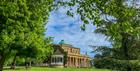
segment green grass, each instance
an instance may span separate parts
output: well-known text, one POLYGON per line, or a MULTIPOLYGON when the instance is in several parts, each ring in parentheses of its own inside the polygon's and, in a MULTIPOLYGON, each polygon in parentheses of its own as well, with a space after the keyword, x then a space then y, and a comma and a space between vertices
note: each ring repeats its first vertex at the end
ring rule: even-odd
POLYGON ((12 70, 6 69, 3 71, 111 71, 106 69, 102 69, 88 68, 54 68, 40 67, 33 67, 30 69, 26 70, 26 69, 22 67, 23 68, 19 67, 21 68, 17 68, 16 70, 12 70))

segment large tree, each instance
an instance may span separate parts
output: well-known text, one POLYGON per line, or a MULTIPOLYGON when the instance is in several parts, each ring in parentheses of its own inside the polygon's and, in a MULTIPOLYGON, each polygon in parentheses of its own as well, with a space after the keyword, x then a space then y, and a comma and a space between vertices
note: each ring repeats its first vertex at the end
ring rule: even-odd
POLYGON ((52 8, 53 0, 0 0, 0 71, 2 71, 4 63, 6 59, 12 51, 18 51, 22 49, 23 48, 29 48, 32 44, 32 46, 36 46, 39 50, 43 50, 41 48, 45 46, 44 43, 45 38, 44 36, 45 26, 50 12, 52 8))
POLYGON ((92 22, 93 25, 96 26, 96 31, 97 33, 101 33, 107 36, 108 36, 109 40, 112 42, 113 46, 113 47, 120 48, 122 52, 123 53, 119 55, 123 57, 119 59, 126 60, 131 60, 134 58, 131 58, 129 51, 133 46, 132 43, 134 43, 137 36, 139 32, 138 30, 140 26, 140 6, 139 4, 137 4, 139 0, 71 0, 67 1, 58 1, 59 5, 62 5, 66 7, 69 7, 69 11, 66 13, 71 16, 76 13, 80 15, 80 17, 84 24, 83 24, 81 28, 84 30, 85 30, 87 24, 89 24, 89 22, 92 22), (77 10, 72 10, 72 9, 76 9, 77 10), (131 41, 132 40, 134 41, 131 41))
POLYGON ((53 50, 52 43, 53 39, 50 37, 49 37, 45 39, 44 42, 44 46, 39 48, 37 45, 39 44, 36 45, 32 44, 27 48, 23 48, 17 47, 21 49, 19 50, 15 50, 13 53, 13 57, 12 55, 13 60, 11 64, 11 69, 15 69, 16 64, 17 64, 16 60, 18 59, 16 58, 24 58, 26 60, 25 63, 27 62, 30 63, 29 67, 30 65, 31 67, 31 63, 32 61, 35 65, 36 64, 39 62, 43 62, 46 58, 52 54, 53 50))

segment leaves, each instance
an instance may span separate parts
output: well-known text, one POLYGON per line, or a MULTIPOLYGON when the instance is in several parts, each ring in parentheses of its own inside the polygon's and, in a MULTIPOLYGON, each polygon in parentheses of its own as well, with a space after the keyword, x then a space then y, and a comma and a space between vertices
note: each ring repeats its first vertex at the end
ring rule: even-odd
POLYGON ((84 31, 86 29, 86 25, 84 23, 83 26, 82 24, 80 28, 84 31))
POLYGON ((73 13, 69 11, 67 11, 67 15, 71 16, 72 17, 73 17, 73 13))
MULTIPOLYGON (((34 57, 38 56, 39 57, 46 56, 47 53, 51 52, 52 49, 47 49, 51 47, 49 46, 51 45, 46 46, 46 43, 48 43, 50 44, 50 41, 45 41, 45 36, 44 34, 46 22, 48 19, 49 14, 53 7, 53 0, 1 0, 0 3, 0 53, 1 51, 0 55, 2 55, 7 56, 7 52, 8 53, 12 51, 12 52, 14 51, 18 53, 24 54, 26 56, 30 57, 34 57), (25 54, 24 53, 25 51, 25 54), (26 54, 27 53, 29 54, 26 54)), ((48 40, 50 40, 49 38, 48 40)))

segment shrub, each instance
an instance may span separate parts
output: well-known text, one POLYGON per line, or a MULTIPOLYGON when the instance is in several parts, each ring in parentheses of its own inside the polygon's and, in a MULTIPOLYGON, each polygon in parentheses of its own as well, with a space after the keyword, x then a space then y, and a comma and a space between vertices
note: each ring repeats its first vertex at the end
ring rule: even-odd
POLYGON ((115 63, 114 64, 112 69, 114 69, 118 71, 140 71, 140 67, 139 62, 135 61, 125 60, 117 60, 113 62, 115 63))
POLYGON ((94 61, 94 66, 97 68, 104 68, 111 69, 112 68, 112 64, 115 62, 110 58, 96 58, 92 61, 94 61))
POLYGON ((102 58, 96 58, 92 61, 94 61, 94 66, 97 68, 105 68, 119 71, 140 71, 140 66, 139 61, 135 60, 131 61, 132 60, 119 60, 111 58, 106 58, 108 57, 104 58, 106 57, 102 58))

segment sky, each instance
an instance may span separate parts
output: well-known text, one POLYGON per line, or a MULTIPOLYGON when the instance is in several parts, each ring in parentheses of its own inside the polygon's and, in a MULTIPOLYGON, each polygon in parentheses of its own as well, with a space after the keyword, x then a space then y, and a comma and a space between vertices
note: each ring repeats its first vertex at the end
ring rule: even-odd
POLYGON ((67 12, 62 8, 60 8, 60 9, 56 11, 52 11, 50 15, 49 20, 46 26, 47 29, 45 33, 47 38, 49 36, 54 37, 54 43, 57 44, 62 40, 66 41, 65 42, 65 43, 73 45, 73 46, 81 49, 81 54, 85 54, 87 52, 89 56, 93 57, 94 55, 94 54, 90 52, 94 49, 89 46, 89 45, 98 46, 109 46, 111 45, 110 42, 107 41, 105 36, 101 34, 96 34, 95 35, 94 30, 97 28, 91 24, 90 24, 86 26, 86 30, 84 31, 83 32, 80 28, 80 24, 81 25, 83 24, 81 20, 80 20, 78 15, 77 15, 74 17, 67 16, 65 13, 67 12))

